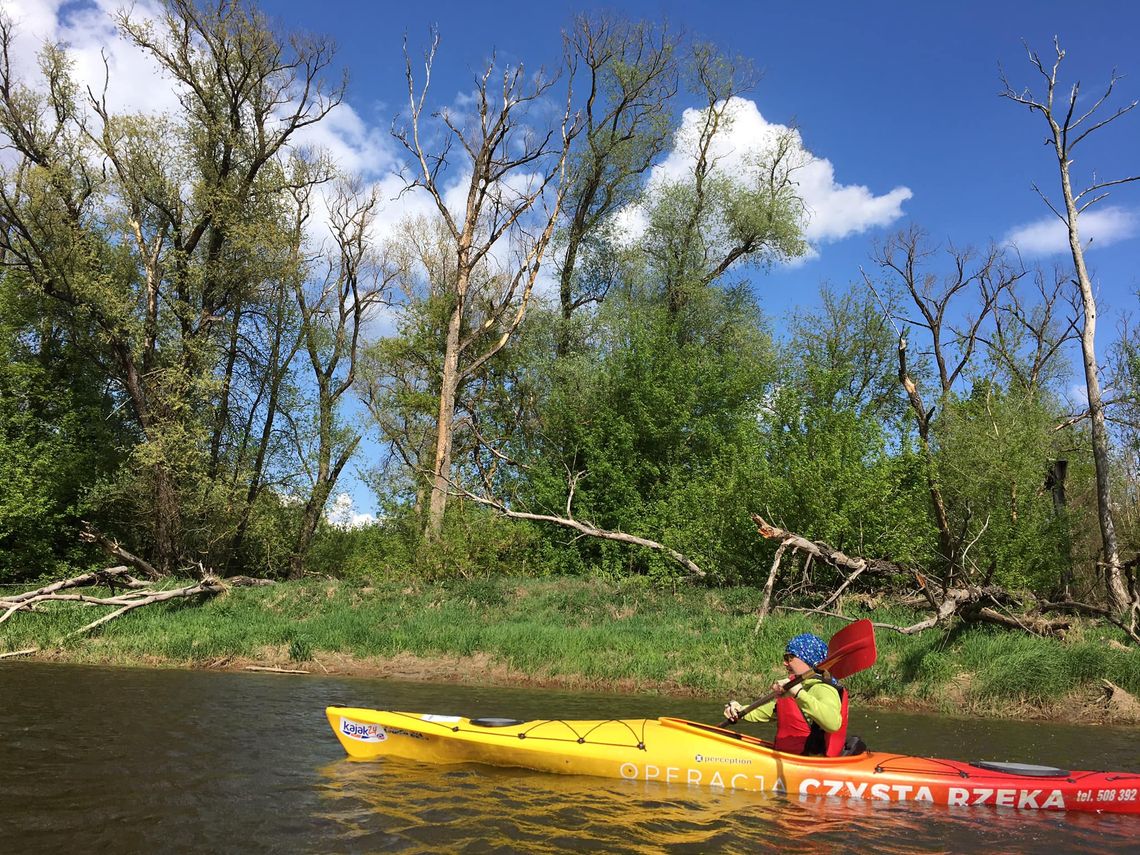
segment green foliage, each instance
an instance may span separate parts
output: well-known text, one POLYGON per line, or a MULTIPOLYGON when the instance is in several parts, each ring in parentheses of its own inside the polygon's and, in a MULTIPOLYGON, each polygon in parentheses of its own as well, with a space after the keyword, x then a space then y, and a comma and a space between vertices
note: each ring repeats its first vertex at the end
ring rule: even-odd
POLYGON ((103 517, 90 515, 84 503, 89 484, 114 469, 122 457, 121 449, 133 439, 116 412, 117 403, 79 353, 66 328, 51 316, 49 306, 21 293, 15 275, 0 277, 0 581, 25 579, 62 572, 68 563, 82 563, 90 557, 75 536, 80 512, 97 523, 103 517))
POLYGON ((415 556, 415 572, 418 578, 436 580, 460 577, 465 578, 501 574, 504 567, 511 567, 514 572, 525 574, 538 566, 531 556, 534 532, 530 527, 504 518, 484 508, 460 505, 451 508, 445 518, 443 530, 439 539, 420 541, 415 556))
POLYGON ((422 537, 422 522, 412 509, 405 509, 373 525, 347 529, 323 523, 319 528, 306 566, 309 573, 372 584, 391 582, 445 581, 451 579, 493 579, 509 568, 515 573, 542 575, 551 571, 545 562, 542 544, 531 526, 508 520, 482 507, 458 502, 448 509, 442 534, 434 543, 422 537))
MULTIPOLYGON (((930 558, 931 522, 919 460, 909 446, 901 399, 896 390, 893 336, 870 295, 853 290, 841 293, 824 288, 819 311, 801 313, 790 325, 790 336, 781 349, 779 379, 763 418, 763 471, 761 477, 762 510, 780 526, 862 557, 887 557, 900 563, 923 562, 930 558)), ((818 568, 820 586, 827 589, 839 571, 818 568)))
MULTIPOLYGON (((550 378, 548 396, 539 401, 533 429, 516 446, 518 459, 528 460, 527 480, 516 485, 527 506, 564 516, 568 473, 585 473, 575 484, 573 515, 607 529, 630 532, 664 542, 714 569, 748 564, 755 537, 746 537, 751 468, 757 460, 757 411, 772 371, 770 341, 757 307, 745 290, 708 290, 698 293, 676 314, 636 289, 613 293, 598 313, 595 335, 607 344, 595 357, 574 357, 533 364, 532 371, 550 378)), ((674 576, 678 570, 659 555, 613 543, 579 540, 573 547, 581 563, 614 578, 637 572, 674 576)), ((549 537, 560 543, 566 539, 564 531, 550 530, 549 537)))
POLYGON ((1051 461, 1072 451, 1062 452, 1053 426, 1060 421, 1059 408, 1043 394, 1029 395, 1006 392, 990 383, 978 383, 968 399, 949 401, 937 426, 937 468, 950 514, 968 524, 968 542, 977 539, 969 556, 984 578, 1011 589, 1030 589, 1045 595, 1057 587, 1070 562, 1068 513, 1057 507, 1045 483, 1051 461))
MULTIPOLYGON (((256 123, 288 75, 320 71, 329 57, 320 40, 285 43, 247 3, 231 3, 189 19, 143 24, 126 14, 122 34, 191 82, 180 112, 162 117, 89 113, 62 46, 44 47, 41 82, 7 80, 0 88, 0 139, 14 150, 3 175, 1 247, 9 263, 0 281, 0 581, 27 579, 91 560, 74 539, 82 517, 170 571, 201 562, 212 569, 280 577, 296 570, 299 552, 311 574, 375 583, 494 579, 503 573, 647 581, 653 590, 673 582, 680 570, 662 553, 580 536, 566 527, 506 520, 481 505, 452 499, 439 538, 423 538, 438 424, 445 331, 457 299, 455 239, 439 218, 408 222, 382 263, 363 255, 355 261, 398 288, 396 334, 371 343, 352 372, 385 451, 369 464, 384 522, 351 532, 315 520, 358 435, 335 405, 345 388, 345 329, 316 322, 303 296, 317 278, 295 226, 308 210, 297 199, 330 174, 324 158, 286 153, 288 138, 256 123), (298 373, 307 355, 316 374, 298 373)), ((930 495, 937 485, 972 579, 1048 595, 1096 550, 1087 436, 1053 429, 1065 414, 1054 392, 1065 371, 1046 346, 1065 334, 1049 306, 1027 307, 1005 294, 992 339, 932 398, 930 445, 920 443, 899 381, 895 298, 863 289, 823 290, 818 309, 795 313, 776 342, 751 288, 735 284, 740 269, 801 257, 808 249, 794 173, 802 151, 790 132, 749 161, 735 162, 719 149, 735 98, 753 82, 748 64, 694 45, 689 83, 704 100, 704 119, 673 135, 679 43, 656 26, 605 19, 577 21, 571 47, 592 74, 597 97, 569 160, 562 227, 550 251, 565 290, 556 309, 530 305, 521 328, 509 329, 519 295, 488 256, 474 267, 459 332, 465 361, 508 336, 508 344, 482 365, 464 364, 457 390, 450 474, 457 485, 486 492, 512 509, 565 516, 659 541, 698 562, 715 586, 764 578, 775 546, 757 538, 748 511, 844 551, 929 568, 944 562, 930 495), (654 160, 672 139, 692 164, 682 180, 646 180, 654 160), (1068 460, 1070 503, 1059 508, 1044 483, 1052 462, 1068 460), (645 234, 629 243, 612 214, 634 203, 645 216, 645 234)), ((1125 327, 1113 366, 1119 417, 1119 526, 1126 555, 1140 544, 1138 337, 1125 327)), ((944 680, 946 662, 930 652, 907 673, 944 680)), ((835 587, 839 571, 816 566, 804 597, 835 587)), ((925 392, 932 371, 914 349, 907 369, 925 392)), ((368 201, 347 194, 341 215, 364 223, 368 201)), ((920 305, 943 287, 934 274, 915 285, 920 305)), ((310 119, 337 99, 301 104, 310 119)), ((660 658, 645 673, 669 672, 660 658)))
POLYGON ((256 556, 254 567, 275 566, 277 557, 244 540, 267 482, 283 483, 299 466, 284 461, 306 443, 303 415, 290 422, 290 336, 296 336, 295 283, 305 275, 296 227, 298 198, 328 174, 319 158, 303 167, 284 148, 297 122, 276 124, 264 108, 298 75, 312 75, 294 107, 303 125, 339 98, 320 83, 318 72, 330 59, 322 41, 279 38, 253 5, 241 1, 205 11, 175 4, 155 23, 125 12, 119 20, 121 36, 186 85, 179 111, 163 116, 119 115, 82 97, 63 46, 48 44, 42 50, 39 81, 5 78, 0 89, 0 138, 13 153, 3 169, 3 244, 9 272, 3 284, 5 309, 24 304, 3 336, 24 346, 41 377, 9 375, 3 403, 6 447, 0 466, 18 468, 43 484, 40 497, 12 478, 0 529, 19 528, 20 542, 44 551, 43 563, 66 555, 30 528, 56 529, 58 538, 71 538, 60 508, 83 498, 82 513, 165 572, 194 563, 232 567, 234 554, 256 556), (19 411, 20 426, 7 400, 40 401, 19 411), (50 399, 35 389, 45 381, 59 384, 50 399), (53 474, 35 461, 52 461, 53 474))

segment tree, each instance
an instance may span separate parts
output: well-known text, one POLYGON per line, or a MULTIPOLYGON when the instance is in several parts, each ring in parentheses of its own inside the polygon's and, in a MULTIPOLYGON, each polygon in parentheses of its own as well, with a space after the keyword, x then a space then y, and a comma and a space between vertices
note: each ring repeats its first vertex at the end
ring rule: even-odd
MULTIPOLYGON (((690 73, 704 103, 679 143, 692 160, 688 173, 673 182, 651 182, 637 202, 649 221, 644 238, 631 245, 619 235, 604 235, 591 247, 589 272, 603 273, 607 299, 589 317, 578 347, 571 353, 555 344, 556 360, 545 362, 533 347, 543 330, 528 342, 532 349, 509 364, 522 366, 506 387, 536 401, 528 413, 494 409, 504 417, 479 424, 488 459, 472 467, 482 482, 482 499, 493 499, 502 513, 578 528, 575 521, 586 520, 593 540, 575 549, 582 559, 616 572, 660 572, 657 557, 617 547, 602 532, 630 532, 714 565, 731 578, 747 574, 758 545, 741 510, 754 500, 760 458, 758 412, 772 375, 771 343, 766 324, 747 287, 729 284, 728 273, 748 261, 762 263, 803 253, 801 205, 792 180, 797 149, 794 135, 780 136, 732 175, 721 162, 738 95, 753 83, 747 62, 727 60, 707 44, 694 47, 690 73)), ((563 329, 561 315, 552 326, 556 343, 563 329)))
POLYGON ((455 273, 450 283, 439 380, 438 413, 427 529, 430 537, 439 536, 449 493, 458 391, 464 380, 475 376, 507 344, 524 319, 545 252, 553 235, 566 187, 564 174, 570 143, 579 128, 570 113, 570 91, 559 122, 540 130, 537 108, 557 80, 541 73, 528 79, 521 64, 503 69, 498 84, 494 82, 498 69, 493 56, 477 83, 475 114, 459 117, 446 108, 435 114, 443 125, 446 140, 438 151, 431 151, 423 141, 427 120, 425 105, 439 37, 434 32, 430 49, 426 52, 422 85, 418 91, 411 60, 405 49, 409 104, 408 127, 395 132, 414 160, 416 176, 406 186, 426 189, 450 237, 455 273), (462 149, 467 177, 462 211, 453 213, 445 198, 444 181, 451 151, 456 142, 462 149), (484 291, 479 305, 473 305, 472 281, 480 266, 494 266, 497 289, 484 291))
POLYGON ((557 315, 544 324, 532 324, 520 342, 527 350, 514 360, 520 375, 512 387, 521 390, 530 411, 483 423, 481 432, 495 456, 474 473, 484 497, 495 498, 498 505, 550 523, 559 518, 564 529, 547 529, 552 560, 569 570, 589 566, 614 575, 643 574, 674 576, 677 566, 659 557, 667 552, 631 551, 600 532, 623 532, 659 544, 724 577, 741 578, 754 563, 758 544, 742 511, 755 498, 760 451, 759 410, 773 375, 772 345, 768 328, 748 287, 707 289, 693 295, 681 319, 669 312, 654 282, 621 281, 592 318, 591 347, 565 357, 555 356, 551 346, 558 329, 557 315), (592 538, 563 542, 565 528, 574 528, 592 538))
MULTIPOLYGON (((313 282, 296 281, 295 297, 302 322, 302 338, 317 396, 315 465, 310 473, 310 489, 302 513, 290 567, 291 578, 302 576, 304 559, 328 499, 340 475, 362 438, 360 433, 338 424, 337 408, 343 396, 354 387, 360 336, 372 310, 385 299, 388 284, 395 274, 374 249, 370 234, 379 198, 374 190, 364 195, 358 186, 343 182, 329 200, 332 243, 316 267, 322 275, 313 282)), ((310 202, 305 194, 298 197, 299 216, 303 218, 310 202)))
MULTIPOLYGON (((441 345, 448 321, 455 278, 451 234, 439 218, 417 217, 403 221, 385 243, 394 267, 392 311, 397 331, 368 344, 363 355, 359 381, 361 395, 378 427, 386 454, 372 470, 373 487, 381 501, 391 504, 391 513, 404 506, 412 508, 422 534, 431 488, 443 358, 441 345)), ((469 286, 470 301, 479 306, 478 295, 485 289, 494 290, 494 281, 485 275, 487 264, 474 268, 469 286)), ((456 391, 456 419, 465 420, 469 415, 463 383, 456 391)))
POLYGON ((74 331, 86 330, 81 348, 113 384, 142 439, 131 455, 136 477, 120 494, 138 500, 137 514, 147 521, 155 563, 165 572, 210 550, 211 533, 189 545, 184 524, 187 502, 199 500, 208 492, 211 466, 212 403, 228 400, 227 373, 217 371, 217 359, 251 289, 266 278, 261 264, 273 252, 260 228, 273 221, 285 186, 279 160, 296 131, 319 120, 339 102, 341 89, 327 90, 319 81, 332 56, 328 43, 295 38, 288 49, 271 31, 264 17, 243 2, 219 2, 206 9, 189 0, 166 0, 160 21, 139 20, 130 10, 117 16, 121 35, 150 55, 174 82, 182 110, 170 117, 112 115, 103 96, 92 93, 84 106, 62 47, 48 45, 42 55, 45 96, 14 78, 8 58, 13 29, 8 21, 0 22, 0 133, 19 159, 3 176, 0 201, 6 262, 21 272, 25 285, 52 301, 74 331))
MULTIPOLYGON (((92 483, 111 477, 136 438, 124 420, 106 381, 84 355, 73 335, 50 303, 23 289, 17 281, 20 274, 10 271, 0 277, 0 582, 28 580, 82 555, 73 533, 79 518, 91 514, 83 502, 92 483)), ((101 524, 104 518, 98 515, 92 520, 101 524)))
MULTIPOLYGON (((840 549, 912 563, 926 559, 930 545, 928 503, 923 501, 919 461, 904 428, 907 403, 898 396, 895 339, 888 317, 869 292, 853 287, 841 292, 823 286, 818 310, 798 311, 775 361, 780 370, 762 416, 764 465, 760 507, 789 529, 808 532, 840 549)), ((898 308, 888 301, 887 313, 898 308)))
MULTIPOLYGON (((1096 477, 1098 514, 1102 540, 1102 558, 1108 607, 1115 612, 1123 611, 1129 601, 1120 559, 1112 511, 1108 433, 1105 421, 1105 403, 1102 397, 1095 345, 1097 307, 1080 233, 1080 215, 1108 195, 1109 188, 1140 180, 1140 175, 1108 180, 1094 180, 1079 192, 1073 188, 1072 171, 1077 147, 1088 137, 1131 111, 1138 104, 1135 100, 1106 116, 1100 112, 1108 101, 1119 79, 1114 71, 1104 93, 1083 112, 1078 114, 1079 81, 1071 87, 1066 103, 1055 104, 1060 64, 1066 56, 1058 39, 1054 38, 1055 59, 1048 69, 1040 56, 1026 45, 1029 61, 1045 79, 1045 95, 1041 99, 1028 89, 1015 91, 1003 74, 1003 96, 1041 115, 1049 129, 1049 140, 1056 160, 1062 200, 1060 209, 1035 185, 1035 189, 1052 212, 1066 225, 1076 281, 1082 300, 1081 343, 1096 477)), ((1133 608, 1140 611, 1140 602, 1133 601, 1133 608)))
MULTIPOLYGON (((1033 293, 1022 287, 1025 280, 1004 290, 996 302, 991 335, 979 339, 985 346, 986 363, 976 373, 973 394, 956 413, 949 440, 943 446, 957 439, 962 455, 950 453, 962 481, 979 482, 1005 471, 1005 486, 963 492, 976 509, 993 504, 992 499, 1005 499, 1006 508, 994 511, 988 536, 1009 557, 1003 566, 1022 565, 1018 573, 1023 583, 1032 578, 1036 591, 1072 596, 1074 560, 1068 531, 1083 527, 1073 519, 1065 497, 1071 473, 1084 473, 1088 455, 1081 452, 1083 439, 1073 431, 1074 419, 1061 419, 1063 392, 1070 369, 1064 348, 1074 337, 1079 310, 1063 270, 1033 270, 1033 293), (1047 584, 1042 570, 1053 566, 1061 558, 1059 574, 1047 584)), ((1009 585, 1009 577, 998 580, 1009 585)))
POLYGON ((659 282, 666 303, 675 315, 683 309, 691 294, 720 280, 735 264, 766 263, 800 257, 808 247, 803 238, 804 210, 793 176, 803 157, 796 134, 791 131, 776 135, 745 160, 735 175, 718 166, 724 154, 724 137, 731 126, 740 95, 754 87, 757 77, 747 60, 727 58, 711 45, 701 43, 693 47, 688 74, 692 90, 703 102, 693 126, 678 136, 678 146, 692 161, 685 177, 661 183, 647 189, 648 228, 642 242, 647 265, 659 282))
MULTIPOLYGON (((1008 262, 1003 252, 992 246, 984 253, 951 247, 947 252, 950 272, 941 277, 924 269, 936 251, 929 246, 925 233, 914 226, 888 239, 877 250, 875 260, 891 284, 905 294, 919 314, 914 320, 899 316, 899 320, 924 332, 931 362, 929 382, 934 394, 926 398, 919 385, 924 379, 911 360, 908 364, 909 330, 904 327, 899 333, 897 350, 899 383, 904 389, 914 417, 920 447, 925 460, 926 480, 938 534, 943 594, 954 585, 957 577, 963 572, 962 559, 969 542, 968 519, 958 526, 950 518, 937 464, 932 429, 936 416, 952 403, 959 379, 971 366, 984 324, 991 320, 1000 295, 1024 274, 1008 262), (957 327, 951 325, 958 312, 958 302, 975 291, 979 303, 974 315, 965 314, 957 327)), ((864 273, 869 288, 875 287, 864 273)))
POLYGON ((670 103, 678 87, 677 37, 647 22, 632 23, 610 16, 591 17, 581 14, 564 37, 576 74, 582 76, 586 92, 582 109, 583 125, 568 165, 565 221, 558 243, 559 299, 562 327, 556 342, 559 354, 566 355, 570 349, 572 315, 578 308, 603 299, 610 283, 608 277, 591 275, 593 258, 579 264, 582 252, 605 252, 604 229, 607 220, 625 206, 633 203, 640 189, 639 180, 665 148, 672 130, 670 103))

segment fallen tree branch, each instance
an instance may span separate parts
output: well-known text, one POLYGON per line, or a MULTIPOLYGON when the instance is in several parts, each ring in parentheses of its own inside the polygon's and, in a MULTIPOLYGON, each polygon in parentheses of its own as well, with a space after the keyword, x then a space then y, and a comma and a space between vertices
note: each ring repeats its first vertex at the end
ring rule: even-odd
MULTIPOLYGON (((843 620, 849 623, 851 623, 861 619, 848 616, 840 613, 822 610, 815 608, 804 608, 780 605, 773 608, 776 610, 796 612, 810 614, 819 614, 843 620)), ((871 621, 873 627, 891 630, 903 634, 912 634, 916 631, 913 627, 907 628, 901 628, 895 625, 879 622, 871 621)))
POLYGON ((124 548, 116 541, 111 540, 95 529, 90 523, 84 522, 84 528, 79 536, 82 541, 96 544, 108 554, 117 558, 134 567, 149 579, 156 580, 162 576, 154 566, 140 557, 135 555, 124 548))
POLYGON ((877 559, 853 558, 821 542, 813 541, 768 523, 758 513, 751 513, 751 518, 756 525, 761 536, 786 543, 796 550, 803 552, 832 566, 849 571, 853 571, 890 574, 907 574, 911 571, 902 565, 893 562, 877 559))
POLYGON ((227 587, 252 587, 271 586, 276 584, 275 580, 262 578, 243 576, 231 576, 220 581, 227 587))
POLYGON ((1057 602, 1040 602, 1037 607, 1042 611, 1066 611, 1086 614, 1103 618, 1109 623, 1119 628, 1137 644, 1140 645, 1140 636, 1134 626, 1127 626, 1111 612, 1104 608, 1070 600, 1064 600, 1057 602))
POLYGON ((0 659, 12 658, 22 656, 30 655, 39 652, 39 648, 29 648, 21 650, 7 652, 5 653, 0 653, 0 659))
MULTIPOLYGON (((210 578, 182 588, 158 591, 146 596, 134 598, 117 610, 65 635, 64 639, 79 635, 105 624, 136 608, 154 603, 163 602, 176 598, 191 597, 207 594, 211 595, 223 592, 226 588, 218 579, 210 578)), ((126 598, 107 598, 102 604, 107 604, 126 598)))
MULTIPOLYGON (((103 606, 116 607, 114 611, 65 635, 64 639, 85 633, 109 622, 139 607, 180 598, 217 595, 233 587, 257 586, 275 583, 270 580, 239 576, 223 580, 210 575, 195 583, 177 588, 155 590, 149 582, 143 582, 130 576, 126 567, 114 567, 54 582, 36 589, 0 598, 0 625, 20 611, 32 611, 45 602, 68 602, 91 606, 103 606), (111 596, 95 596, 79 593, 60 593, 80 587, 88 587, 103 584, 111 589, 111 596), (115 593, 115 588, 127 588, 126 593, 115 593)), ((10 656, 38 652, 31 650, 3 655, 10 656)))
POLYGON ((512 510, 499 501, 485 496, 473 493, 456 485, 452 485, 459 495, 492 508, 507 518, 550 523, 574 530, 585 536, 614 541, 647 548, 660 552, 685 569, 690 577, 704 578, 708 574, 695 563, 680 552, 655 541, 618 531, 602 529, 588 522, 582 522, 570 517, 563 517, 512 510))
POLYGON ((269 666, 246 665, 244 670, 258 672, 263 672, 289 674, 308 674, 308 671, 299 669, 291 669, 269 666))
POLYGON ((67 579, 58 581, 34 590, 1 598, 1 602, 14 603, 33 598, 37 596, 75 587, 81 587, 97 584, 105 584, 109 587, 142 588, 149 584, 142 582, 129 575, 128 568, 120 566, 96 571, 67 579))
MULTIPOLYGON (((1071 621, 1047 618, 1039 614, 1014 614, 1006 607, 1010 604, 1021 606, 1017 598, 1000 587, 989 585, 969 585, 936 592, 922 574, 890 561, 853 558, 821 542, 811 540, 768 523, 760 515, 753 513, 751 517, 763 537, 780 541, 777 557, 788 547, 804 552, 810 558, 817 558, 837 568, 851 571, 848 577, 818 608, 793 610, 848 618, 826 610, 862 573, 870 571, 891 574, 913 573, 933 613, 928 617, 909 626, 874 624, 907 635, 916 634, 944 623, 956 616, 968 622, 985 622, 1038 635, 1062 636, 1071 628, 1071 621)), ((1134 634, 1102 610, 1100 614, 1115 623, 1135 638, 1134 634)), ((771 572, 767 584, 773 584, 771 572)))
POLYGON ((764 589, 762 600, 757 612, 757 622, 753 633, 758 631, 763 621, 769 614, 772 593, 777 572, 784 553, 788 545, 787 540, 781 543, 776 551, 764 589))
POLYGON ((1034 616, 1028 615, 1019 617, 1014 615, 1001 613, 992 608, 983 606, 977 610, 975 617, 980 621, 990 623, 1009 628, 1021 629, 1032 634, 1043 636, 1062 636, 1072 627, 1072 621, 1068 620, 1056 619, 1051 620, 1039 615, 1034 616))
POLYGON ((841 595, 845 589, 851 585, 859 575, 863 573, 866 568, 865 566, 854 570, 851 574, 838 589, 832 593, 830 597, 819 607, 825 609, 837 600, 841 595))

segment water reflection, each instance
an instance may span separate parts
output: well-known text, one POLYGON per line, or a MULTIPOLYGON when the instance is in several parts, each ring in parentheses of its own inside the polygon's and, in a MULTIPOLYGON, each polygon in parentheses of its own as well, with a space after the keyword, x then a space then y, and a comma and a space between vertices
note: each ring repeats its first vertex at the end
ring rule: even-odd
MULTIPOLYGON (((323 678, 118 669, 8 663, 0 665, 0 852, 284 852, 713 853, 769 849, 794 853, 1032 852, 1137 852, 1140 817, 1041 813, 728 792, 682 785, 562 776, 478 766, 436 767, 403 761, 349 762, 328 727, 322 708, 331 703, 482 715, 585 718, 669 714, 705 721, 716 715, 708 702, 323 678)), ((859 711, 855 723, 872 744, 901 751, 1125 769, 1140 768, 1135 730, 976 722, 859 711)))
POLYGON ((784 852, 821 853, 874 850, 883 855, 988 850, 1003 852, 1079 852, 1134 851, 1139 822, 1134 817, 1107 817, 967 809, 826 798, 741 793, 665 784, 562 776, 468 765, 437 767, 394 759, 364 763, 341 760, 322 767, 322 817, 339 830, 329 851, 354 851, 547 853, 597 851, 620 853, 704 853, 773 849, 784 852))

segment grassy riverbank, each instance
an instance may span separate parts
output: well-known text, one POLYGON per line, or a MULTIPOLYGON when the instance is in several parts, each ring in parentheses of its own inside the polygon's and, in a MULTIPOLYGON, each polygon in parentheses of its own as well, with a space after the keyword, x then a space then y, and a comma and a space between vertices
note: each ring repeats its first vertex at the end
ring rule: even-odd
MULTIPOLYGON (((202 604, 148 605, 109 624, 93 637, 72 638, 59 647, 59 638, 96 617, 91 608, 53 602, 32 614, 17 614, 0 628, 0 652, 39 646, 42 657, 69 661, 242 669, 251 664, 333 673, 702 696, 717 700, 761 694, 776 674, 785 639, 806 630, 828 637, 846 624, 836 618, 779 612, 757 628, 753 610, 761 594, 753 588, 663 590, 634 583, 610 584, 592 579, 495 579, 375 589, 336 581, 308 581, 261 588, 238 588, 202 604)), ((1103 716, 1101 680, 1108 680, 1132 694, 1140 694, 1140 657, 1115 629, 1077 625, 1064 642, 982 627, 905 636, 887 629, 876 630, 880 659, 873 668, 846 681, 858 703, 928 709, 987 717, 1071 719, 1089 710, 1103 716)), ((850 605, 847 614, 902 626, 915 621, 916 615, 883 607, 868 613, 850 605)))

